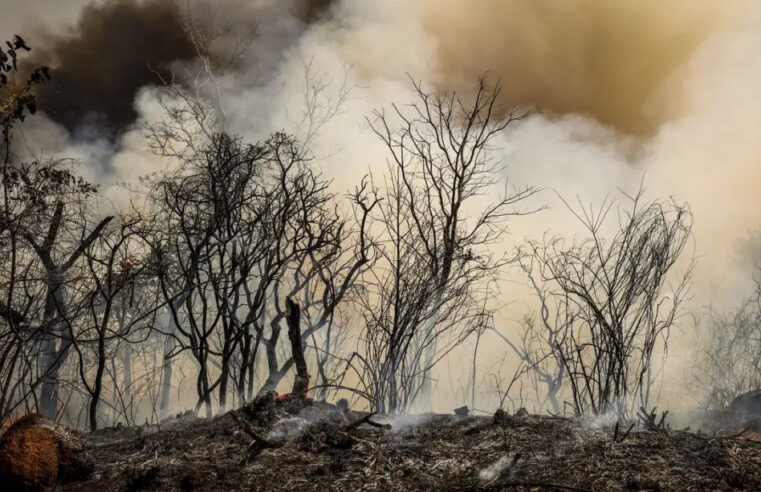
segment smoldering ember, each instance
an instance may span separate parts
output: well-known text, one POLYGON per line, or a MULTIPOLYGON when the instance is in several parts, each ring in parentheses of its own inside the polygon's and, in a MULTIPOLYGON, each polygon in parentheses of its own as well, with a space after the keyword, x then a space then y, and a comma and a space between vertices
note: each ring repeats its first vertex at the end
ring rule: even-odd
POLYGON ((761 3, 750 0, 562 0, 66 0, 0 1, 0 106, 2 181, 0 208, 0 490, 761 490, 761 3))

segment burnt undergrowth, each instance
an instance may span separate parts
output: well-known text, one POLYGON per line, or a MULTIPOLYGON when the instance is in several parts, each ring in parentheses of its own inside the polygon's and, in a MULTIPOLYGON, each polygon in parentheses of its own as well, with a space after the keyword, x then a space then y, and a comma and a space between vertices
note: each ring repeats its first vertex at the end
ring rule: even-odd
MULTIPOLYGON (((280 399, 268 394, 241 409, 207 420, 190 414, 179 415, 156 426, 137 428, 109 428, 85 435, 97 465, 88 481, 69 484, 61 490, 458 490, 761 490, 761 444, 740 431, 705 433, 637 425, 628 434, 595 420, 499 413, 495 416, 426 415, 401 419, 349 411, 342 406, 295 397, 280 399)), ((733 426, 730 416, 724 416, 727 426, 733 426)))

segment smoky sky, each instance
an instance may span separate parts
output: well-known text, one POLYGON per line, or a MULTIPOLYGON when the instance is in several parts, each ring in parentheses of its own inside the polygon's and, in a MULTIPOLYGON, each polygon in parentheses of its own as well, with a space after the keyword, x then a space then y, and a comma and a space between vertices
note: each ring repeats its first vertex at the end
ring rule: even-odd
MULTIPOLYGON (((141 87, 159 83, 162 77, 168 77, 170 65, 174 62, 193 59, 196 53, 183 28, 178 5, 174 0, 114 0, 85 7, 75 25, 61 34, 48 34, 41 47, 35 50, 37 62, 51 65, 53 78, 51 83, 40 89, 41 102, 47 114, 70 131, 81 136, 95 130, 99 134, 117 134, 134 122, 137 116, 133 103, 135 96, 141 87)), ((283 11, 300 19, 307 24, 318 21, 335 0, 295 0, 283 11)), ((243 2, 221 2, 217 8, 242 9, 243 2)))
POLYGON ((158 0, 140 2, 120 0, 102 5, 92 5, 85 8, 78 22, 69 32, 54 36, 39 51, 39 61, 49 64, 52 70, 53 81, 41 89, 41 101, 48 115, 71 131, 81 129, 83 123, 94 123, 106 130, 119 131, 137 118, 132 102, 136 93, 141 87, 158 81, 156 71, 166 71, 170 62, 191 58, 194 54, 193 47, 183 32, 175 3, 158 0))
POLYGON ((426 14, 425 25, 435 37, 442 76, 440 85, 441 89, 460 89, 480 73, 489 70, 503 81, 505 105, 525 105, 554 114, 583 113, 626 133, 652 134, 663 121, 673 115, 664 113, 675 100, 658 101, 658 92, 684 65, 698 46, 713 33, 718 31, 741 2, 715 2, 704 0, 662 0, 654 3, 637 0, 481 0, 477 9, 459 0, 439 0, 431 4, 426 14))
MULTIPOLYGON (((439 0, 430 3, 422 22, 435 41, 437 63, 442 74, 437 85, 442 90, 461 89, 487 69, 503 80, 506 107, 517 104, 556 114, 576 113, 587 114, 626 133, 650 134, 672 114, 673 97, 664 104, 655 97, 669 78, 683 65, 699 44, 721 24, 725 11, 720 4, 703 0, 665 0, 656 6, 636 0, 601 2, 594 0, 550 1, 484 0, 478 9, 458 0, 439 0)), ((165 74, 172 62, 194 58, 195 53, 181 25, 177 0, 109 0, 85 7, 76 23, 64 33, 51 34, 34 46, 38 61, 53 66, 53 82, 42 89, 43 107, 50 116, 71 131, 87 128, 105 128, 117 133, 135 121, 134 98, 139 88, 158 82, 156 71, 165 74)), ((224 11, 226 17, 255 22, 257 9, 268 8, 300 20, 305 26, 328 18, 338 0, 273 0, 269 3, 243 0, 191 0, 224 11)), ((360 59, 358 65, 375 62, 360 59)))
POLYGON ((305 21, 309 23, 316 21, 326 15, 330 8, 337 0, 302 0, 297 6, 298 15, 305 21))

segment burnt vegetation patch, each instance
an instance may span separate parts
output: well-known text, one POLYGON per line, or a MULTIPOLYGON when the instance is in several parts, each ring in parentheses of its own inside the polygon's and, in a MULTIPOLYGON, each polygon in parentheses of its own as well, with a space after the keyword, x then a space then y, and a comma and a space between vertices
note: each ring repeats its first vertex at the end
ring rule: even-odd
POLYGON ((526 415, 472 416, 424 415, 416 425, 398 423, 392 417, 347 412, 332 404, 300 398, 281 400, 269 397, 257 401, 271 410, 258 416, 245 408, 210 419, 181 415, 142 429, 121 427, 104 429, 85 435, 97 466, 88 480, 60 486, 61 490, 306 490, 422 490, 757 490, 761 485, 761 443, 738 434, 698 433, 682 430, 650 429, 638 424, 623 439, 614 437, 614 425, 599 425, 592 419, 526 415), (252 432, 268 443, 251 456, 252 432), (307 422, 298 426, 297 419, 307 422))
MULTIPOLYGON (((41 57, 18 35, 0 47, 0 488, 79 490, 761 490, 761 285, 735 309, 705 317, 706 339, 696 330, 695 402, 708 394, 703 413, 690 419, 701 431, 677 430, 662 395, 671 334, 700 317, 688 309, 696 249, 691 205, 648 193, 644 182, 595 204, 547 194, 530 182, 510 182, 507 154, 497 150, 530 113, 522 107, 500 108, 502 85, 485 71, 467 93, 443 93, 410 76, 408 105, 388 101, 367 115, 363 129, 376 139, 378 154, 367 161, 384 162, 342 190, 328 173, 316 135, 341 111, 353 88, 347 68, 342 81, 304 66, 304 108, 287 130, 256 124, 243 130, 224 92, 257 37, 257 26, 239 25, 204 0, 205 14, 161 0, 122 0, 85 9, 77 31, 41 57), (144 139, 133 142, 163 167, 124 186, 130 206, 117 203, 78 173, 70 158, 35 159, 19 130, 39 108, 76 135, 82 128, 117 132, 132 127, 143 105, 132 105, 140 92, 156 117, 138 119, 144 139), (513 224, 549 207, 554 198, 577 233, 541 232, 527 239, 506 240, 513 224), (524 287, 522 302, 505 302, 504 283, 524 287), (448 396, 455 415, 432 413, 448 396), (528 309, 514 317, 507 304, 528 309), (514 369, 512 380, 501 373, 504 366, 514 369), (502 355, 499 368, 487 362, 502 355), (114 57, 125 44, 131 52, 114 57)), ((268 12, 294 16, 293 33, 344 9, 332 0, 292 0, 268 12)))

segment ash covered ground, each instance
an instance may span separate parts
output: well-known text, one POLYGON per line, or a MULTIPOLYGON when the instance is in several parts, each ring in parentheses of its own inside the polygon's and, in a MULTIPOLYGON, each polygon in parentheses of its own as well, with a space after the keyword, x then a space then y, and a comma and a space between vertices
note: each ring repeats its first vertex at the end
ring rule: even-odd
POLYGON ((277 400, 268 395, 245 407, 211 419, 197 418, 190 414, 176 416, 157 426, 138 428, 116 427, 84 435, 97 465, 87 481, 66 484, 62 490, 504 490, 761 490, 761 446, 733 415, 711 416, 712 432, 693 432, 660 425, 612 426, 600 421, 544 416, 498 414, 493 416, 424 415, 399 418, 371 415, 349 411, 340 406, 296 397, 277 400))

